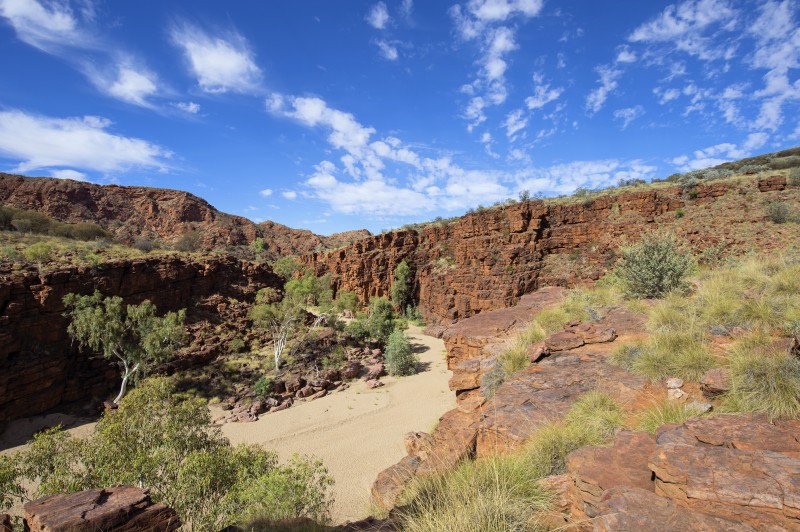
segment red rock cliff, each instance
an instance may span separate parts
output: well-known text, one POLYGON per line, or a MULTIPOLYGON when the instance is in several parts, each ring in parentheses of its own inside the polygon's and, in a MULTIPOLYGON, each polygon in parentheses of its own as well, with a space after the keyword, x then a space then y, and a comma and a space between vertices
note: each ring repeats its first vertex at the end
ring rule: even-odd
POLYGON ((581 203, 564 204, 529 201, 472 213, 446 224, 429 224, 416 230, 390 232, 361 240, 336 251, 310 254, 301 259, 319 275, 331 271, 336 288, 355 291, 364 302, 370 297, 389 294, 394 267, 405 259, 416 272, 415 292, 420 309, 429 322, 449 323, 484 311, 511 306, 522 296, 541 286, 554 285, 568 286, 599 277, 614 264, 618 247, 628 239, 634 240, 645 231, 658 227, 667 227, 689 241, 696 250, 709 248, 718 253, 738 253, 750 248, 761 249, 779 248, 784 244, 775 236, 797 230, 786 225, 766 231, 763 202, 768 199, 798 200, 798 189, 786 187, 785 177, 777 176, 758 181, 754 179, 713 182, 685 191, 678 187, 654 189, 604 196, 581 203))
POLYGON ((0 270, 0 406, 0 422, 39 413, 65 402, 100 396, 118 385, 116 371, 103 359, 79 352, 72 344, 66 330, 67 320, 63 316, 63 297, 69 293, 90 294, 97 288, 106 295, 121 296, 127 303, 136 304, 148 298, 161 312, 187 308, 187 321, 191 322, 196 309, 192 304, 199 299, 215 294, 251 302, 257 290, 263 287, 281 287, 282 281, 267 265, 242 262, 231 257, 224 257, 192 262, 173 257, 107 263, 99 270, 83 267, 74 267, 40 275, 34 271, 13 272, 9 269, 0 270))

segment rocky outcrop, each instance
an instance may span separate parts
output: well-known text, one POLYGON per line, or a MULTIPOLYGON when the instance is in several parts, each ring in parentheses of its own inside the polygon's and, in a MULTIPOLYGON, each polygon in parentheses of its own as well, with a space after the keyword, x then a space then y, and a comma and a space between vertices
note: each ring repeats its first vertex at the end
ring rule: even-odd
POLYGON ((33 532, 56 532, 101 530, 108 532, 137 532, 142 531, 165 532, 176 530, 181 526, 181 522, 174 510, 161 503, 153 503, 147 491, 139 488, 127 486, 120 486, 106 489, 94 489, 66 495, 54 495, 26 503, 24 507, 26 530, 33 532))
POLYGON ((591 447, 572 452, 568 460, 568 471, 574 481, 571 488, 573 504, 572 511, 578 522, 591 517, 595 530, 637 530, 641 529, 678 530, 800 530, 800 421, 770 421, 762 416, 743 414, 691 419, 681 425, 665 425, 654 439, 649 434, 624 432, 617 436, 613 445, 607 448, 591 447))
MULTIPOLYGON (((391 232, 363 239, 336 251, 315 253, 302 257, 303 262, 318 274, 332 273, 336 289, 354 291, 365 302, 371 297, 389 294, 394 267, 405 259, 415 273, 414 295, 423 315, 429 323, 448 324, 486 311, 513 306, 524 295, 540 287, 551 285, 570 286, 598 278, 614 264, 619 245, 626 240, 635 240, 644 231, 658 227, 668 228, 689 241, 696 251, 711 247, 715 253, 733 254, 752 249, 778 249, 783 245, 761 227, 765 219, 764 210, 752 206, 766 199, 797 200, 800 196, 797 190, 787 188, 785 176, 776 176, 763 180, 723 181, 701 184, 688 191, 680 187, 662 188, 602 196, 582 202, 576 200, 571 203, 528 201, 471 213, 447 223, 430 223, 414 229, 391 232)), ((800 238, 800 229, 787 227, 780 230, 800 238)))
POLYGON ((242 262, 231 257, 222 257, 199 261, 188 261, 174 256, 108 263, 97 269, 86 267, 74 267, 41 274, 34 270, 14 271, 9 267, 0 270, 0 367, 0 422, 43 412, 62 403, 101 396, 118 384, 115 370, 103 359, 79 351, 67 335, 63 299, 68 293, 91 294, 96 288, 105 295, 122 297, 126 303, 137 304, 147 299, 153 302, 161 312, 186 308, 189 328, 199 333, 188 355, 201 355, 206 359, 216 354, 212 338, 196 329, 196 320, 207 320, 224 311, 224 303, 211 308, 196 304, 199 299, 214 295, 245 301, 252 301, 258 289, 265 287, 279 288, 283 281, 265 265, 242 262))
POLYGON ((0 204, 20 209, 37 211, 57 220, 68 223, 91 222, 106 228, 123 241, 132 242, 137 236, 168 243, 189 232, 198 231, 205 249, 251 244, 258 237, 264 238, 265 254, 272 258, 287 255, 307 254, 319 249, 338 247, 371 234, 364 230, 321 236, 306 230, 293 229, 271 221, 256 224, 245 218, 220 212, 203 199, 183 191, 147 187, 108 185, 104 186, 70 180, 47 178, 36 178, 0 173, 0 204))

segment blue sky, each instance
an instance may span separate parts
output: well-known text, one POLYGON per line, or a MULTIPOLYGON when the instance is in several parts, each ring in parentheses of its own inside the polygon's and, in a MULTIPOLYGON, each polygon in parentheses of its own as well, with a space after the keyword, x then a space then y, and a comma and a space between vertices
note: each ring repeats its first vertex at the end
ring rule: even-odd
POLYGON ((441 216, 449 217, 517 195, 520 190, 552 195, 611 185, 624 178, 651 179, 799 144, 800 32, 797 0, 737 1, 717 0, 592 2, 541 0, 220 2, 216 1, 0 0, 0 171, 187 190, 201 196, 221 210, 259 221, 268 219, 324 234, 363 227, 374 231, 441 216))

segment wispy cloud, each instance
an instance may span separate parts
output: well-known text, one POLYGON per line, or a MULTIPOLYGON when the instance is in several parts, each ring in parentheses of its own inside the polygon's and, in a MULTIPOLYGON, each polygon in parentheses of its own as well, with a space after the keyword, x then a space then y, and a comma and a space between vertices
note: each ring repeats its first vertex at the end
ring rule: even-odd
POLYGON ((38 0, 0 0, 0 14, 11 24, 20 40, 44 52, 61 58, 83 73, 98 90, 108 96, 135 105, 152 108, 151 98, 160 93, 158 78, 130 53, 121 52, 115 45, 99 35, 94 26, 95 11, 91 1, 80 2, 74 9, 68 1, 43 3, 38 0))
POLYGON ((198 84, 203 91, 209 93, 223 93, 227 92, 250 93, 259 93, 262 74, 260 68, 256 65, 254 55, 244 37, 234 30, 215 34, 210 33, 196 26, 184 21, 173 26, 170 33, 172 41, 183 52, 189 69, 196 78, 198 84))
POLYGON ((174 103, 174 106, 180 110, 190 114, 198 114, 201 108, 201 107, 198 103, 189 101, 190 102, 180 102, 174 103))
POLYGON ((597 113, 604 105, 609 96, 618 86, 618 81, 623 71, 608 65, 601 65, 596 70, 599 76, 599 86, 588 95, 586 102, 586 106, 590 113, 597 113))
POLYGON ((389 21, 390 19, 386 4, 381 0, 370 9, 365 18, 368 23, 373 27, 377 29, 384 29, 389 21))
POLYGON ((263 189, 258 193, 263 197, 269 197, 273 194, 273 190, 268 188, 264 189, 263 189))
POLYGON ((750 156, 754 150, 761 148, 767 143, 769 136, 762 132, 749 134, 739 145, 732 143, 722 143, 699 150, 695 150, 691 155, 683 155, 673 158, 670 162, 677 167, 680 171, 685 172, 706 168, 750 156))
POLYGON ((613 115, 616 120, 622 121, 622 128, 623 130, 627 128, 629 124, 643 115, 645 111, 641 104, 633 107, 620 109, 614 111, 613 115))
POLYGON ((169 170, 169 159, 173 156, 170 151, 146 140, 118 135, 108 131, 111 125, 109 120, 99 117, 88 116, 84 117, 56 118, 29 114, 18 110, 0 111, 0 155, 15 162, 14 172, 23 172, 60 167, 68 167, 103 172, 125 171, 134 168, 169 170))
POLYGON ((396 46, 384 40, 377 40, 376 43, 379 49, 382 56, 387 60, 394 61, 398 59, 399 55, 398 51, 396 46))
POLYGON ((50 172, 51 177, 59 179, 69 179, 77 181, 88 181, 87 175, 84 173, 69 169, 57 169, 50 172))
POLYGON ((516 40, 516 28, 505 24, 516 17, 525 19, 539 15, 543 7, 543 0, 471 0, 464 4, 456 4, 449 11, 459 37, 465 41, 477 41, 481 53, 478 61, 479 69, 471 83, 462 88, 462 92, 469 93, 471 97, 463 114, 468 123, 467 129, 471 131, 486 120, 486 108, 504 103, 508 94, 505 75, 508 68, 507 55, 518 48, 516 40))

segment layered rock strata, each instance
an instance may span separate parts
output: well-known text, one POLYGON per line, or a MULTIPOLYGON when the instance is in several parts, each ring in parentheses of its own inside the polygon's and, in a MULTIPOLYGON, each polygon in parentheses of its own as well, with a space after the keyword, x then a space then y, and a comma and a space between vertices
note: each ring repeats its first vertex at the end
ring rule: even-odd
MULTIPOLYGON (((126 303, 137 304, 147 299, 154 303, 160 312, 187 308, 187 321, 191 330, 197 330, 196 320, 205 320, 211 314, 224 312, 225 305, 210 308, 196 304, 199 299, 213 295, 245 301, 252 301, 258 289, 265 287, 279 288, 283 282, 267 265, 242 262, 231 257, 223 257, 200 261, 189 261, 173 257, 105 263, 101 269, 75 267, 41 274, 33 270, 24 271, 0 270, 0 367, 0 423, 13 419, 43 412, 62 403, 100 396, 118 384, 115 368, 101 357, 79 351, 68 336, 63 299, 69 293, 90 294, 96 289, 108 296, 121 296, 126 303)), ((199 337, 194 344, 194 351, 212 357, 215 351, 199 337)))
POLYGON ((153 503, 148 492, 139 488, 127 486, 119 486, 111 488, 89 490, 72 494, 54 495, 26 503, 24 507, 25 530, 32 532, 56 532, 101 530, 107 532, 135 532, 142 531, 165 532, 177 530, 181 526, 181 522, 174 510, 161 503, 153 503))
MULTIPOLYGON (((569 286, 598 278, 614 264, 618 247, 627 240, 635 240, 645 231, 658 227, 666 227, 688 240, 696 251, 709 249, 716 253, 740 253, 751 247, 764 250, 781 248, 782 244, 771 231, 764 231, 765 212, 756 206, 767 199, 786 201, 797 198, 797 187, 788 187, 784 176, 775 176, 759 180, 749 179, 701 184, 689 190, 678 187, 653 189, 603 196, 583 202, 564 203, 528 201, 471 213, 449 222, 433 223, 413 229, 390 232, 363 239, 336 251, 315 253, 302 257, 303 262, 319 275, 331 272, 337 289, 354 291, 364 302, 372 296, 389 295, 394 268, 405 259, 415 273, 414 295, 427 322, 446 324, 486 311, 513 306, 524 295, 540 287, 551 285, 569 286)), ((787 227, 780 230, 796 236, 796 229, 787 227)))

